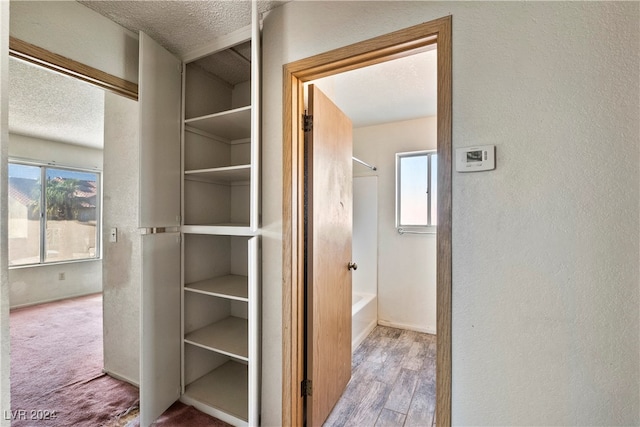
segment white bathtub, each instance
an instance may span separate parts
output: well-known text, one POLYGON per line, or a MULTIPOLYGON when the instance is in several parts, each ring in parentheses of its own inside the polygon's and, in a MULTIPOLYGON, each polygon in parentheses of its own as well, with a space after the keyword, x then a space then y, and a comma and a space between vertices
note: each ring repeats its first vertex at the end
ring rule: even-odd
POLYGON ((352 296, 352 351, 354 351, 375 327, 377 324, 377 295, 365 293, 356 293, 354 292, 352 296))

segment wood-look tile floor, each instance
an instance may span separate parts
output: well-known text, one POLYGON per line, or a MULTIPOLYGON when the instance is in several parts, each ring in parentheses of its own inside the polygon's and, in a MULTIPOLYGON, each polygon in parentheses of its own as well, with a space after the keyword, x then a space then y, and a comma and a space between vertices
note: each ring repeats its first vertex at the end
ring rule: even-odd
POLYGON ((435 425, 435 393, 436 337, 433 335, 381 326, 377 326, 354 352, 352 363, 352 377, 344 393, 323 425, 327 427, 358 426, 403 426, 430 427, 435 425))

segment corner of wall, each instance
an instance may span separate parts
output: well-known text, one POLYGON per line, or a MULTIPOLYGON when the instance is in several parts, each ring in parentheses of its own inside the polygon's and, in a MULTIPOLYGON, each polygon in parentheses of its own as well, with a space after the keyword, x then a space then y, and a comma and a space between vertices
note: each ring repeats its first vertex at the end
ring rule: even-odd
MULTIPOLYGON (((0 1, 0 227, 5 230, 8 219, 7 212, 8 201, 7 196, 7 167, 8 145, 8 64, 9 18, 9 1, 0 1)), ((0 235, 0 413, 10 409, 10 341, 9 318, 8 259, 7 254, 8 246, 7 233, 3 232, 0 235)), ((6 427, 10 426, 10 421, 5 417, 0 417, 0 426, 6 427)))
POLYGON ((114 376, 124 378, 134 384, 139 382, 140 304, 140 272, 141 244, 138 232, 138 207, 139 159, 137 139, 138 135, 138 102, 108 92, 105 97, 105 139, 103 179, 103 263, 102 267, 104 316, 104 369, 114 376), (117 242, 109 242, 109 232, 111 228, 117 228, 117 242))

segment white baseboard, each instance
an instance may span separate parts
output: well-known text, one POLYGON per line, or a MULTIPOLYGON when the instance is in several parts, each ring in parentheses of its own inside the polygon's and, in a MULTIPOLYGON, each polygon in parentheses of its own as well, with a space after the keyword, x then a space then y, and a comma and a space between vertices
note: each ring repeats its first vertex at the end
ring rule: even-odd
POLYGON ((63 296, 37 301, 31 302, 10 306, 10 310, 18 309, 49 303, 61 301, 65 300, 70 299, 78 298, 86 296, 102 294, 102 291, 87 291, 89 292, 84 292, 76 294, 72 294, 67 296, 63 296))
POLYGON ((435 335, 436 333, 436 328, 431 326, 421 326, 409 324, 394 322, 378 319, 378 325, 400 329, 409 330, 424 333, 435 335))

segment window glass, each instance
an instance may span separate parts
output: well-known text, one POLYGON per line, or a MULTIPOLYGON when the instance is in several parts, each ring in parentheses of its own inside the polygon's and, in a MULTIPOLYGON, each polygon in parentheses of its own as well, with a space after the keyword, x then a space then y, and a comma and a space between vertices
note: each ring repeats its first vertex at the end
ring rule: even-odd
POLYGON ((100 206, 99 173, 16 163, 9 163, 9 240, 9 265, 13 266, 98 258, 100 206))
POLYGON ((404 227, 417 227, 422 228, 435 226, 437 222, 437 155, 435 151, 422 151, 418 152, 396 153, 396 227, 400 229, 404 227))
POLYGON ((437 225, 437 161, 437 154, 430 154, 430 166, 429 164, 430 171, 430 211, 431 209, 430 225, 437 225))
POLYGON ((427 173, 428 163, 428 157, 425 155, 400 157, 400 224, 407 226, 411 225, 418 226, 428 225, 428 177, 427 173))
POLYGON ((47 168, 45 189, 46 199, 46 213, 45 262, 66 261, 76 259, 92 258, 96 257, 97 195, 98 174, 60 169, 47 168))
POLYGON ((41 233, 40 219, 41 215, 41 168, 37 166, 32 166, 16 164, 9 164, 8 172, 9 178, 8 187, 8 243, 9 265, 19 265, 40 263, 41 233))

